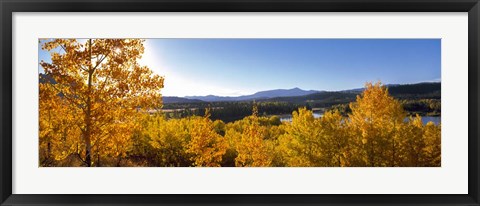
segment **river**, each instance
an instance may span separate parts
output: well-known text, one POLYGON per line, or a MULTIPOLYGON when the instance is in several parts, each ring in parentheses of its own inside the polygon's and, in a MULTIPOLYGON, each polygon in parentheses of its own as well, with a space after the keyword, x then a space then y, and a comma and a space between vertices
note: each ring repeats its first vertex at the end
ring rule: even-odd
MULTIPOLYGON (((439 116, 422 116, 422 120, 423 124, 426 124, 431 121, 437 125, 440 123, 441 123, 441 117, 439 116)), ((292 115, 290 114, 284 114, 280 115, 276 115, 279 116, 281 121, 284 122, 291 122, 292 120, 292 115)), ((314 118, 319 118, 323 116, 323 113, 314 112, 313 114, 314 118)), ((409 118, 406 118, 406 122, 408 119, 409 118)))

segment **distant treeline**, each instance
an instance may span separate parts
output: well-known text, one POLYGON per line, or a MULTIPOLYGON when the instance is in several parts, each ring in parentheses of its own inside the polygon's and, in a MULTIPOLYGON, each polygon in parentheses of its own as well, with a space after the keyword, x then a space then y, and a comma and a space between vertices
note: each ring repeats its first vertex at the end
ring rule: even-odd
MULTIPOLYGON (((348 105, 356 100, 357 96, 363 91, 359 90, 350 90, 352 91, 328 92, 321 92, 303 96, 289 97, 281 97, 255 100, 259 111, 259 115, 265 116, 283 114, 290 114, 300 107, 305 107, 309 110, 313 108, 322 108, 326 110, 337 110, 343 115, 348 115, 351 111, 348 105)), ((411 115, 418 114, 422 116, 437 116, 441 115, 441 83, 419 83, 421 84, 401 85, 389 85, 388 90, 391 95, 399 100, 406 112, 411 115)), ((204 102, 174 103, 164 104, 163 109, 167 110, 167 117, 174 118, 182 118, 190 116, 204 116, 206 108, 211 108, 211 114, 210 118, 213 120, 221 120, 225 122, 230 122, 242 119, 251 114, 254 101, 237 101, 233 102, 204 102)))
POLYGON ((213 120, 221 120, 225 122, 231 122, 242 119, 247 116, 251 115, 253 106, 255 103, 257 106, 259 115, 266 116, 276 114, 290 114, 299 108, 304 107, 311 109, 310 105, 285 102, 255 102, 217 102, 207 103, 203 102, 191 103, 179 103, 165 104, 164 109, 175 111, 166 112, 167 117, 172 118, 184 118, 190 116, 204 116, 206 108, 210 108, 210 118, 213 120))
MULTIPOLYGON (((441 100, 437 99, 424 99, 412 100, 408 100, 402 99, 404 100, 399 100, 403 108, 408 114, 409 115, 413 115, 417 114, 421 116, 440 116, 441 114, 441 100)), ((343 116, 346 116, 351 113, 351 109, 348 104, 340 104, 330 107, 330 110, 336 110, 340 112, 343 116)))
POLYGON ((441 99, 441 83, 436 82, 434 83, 423 83, 415 84, 397 85, 389 86, 388 89, 389 93, 396 98, 401 99, 441 99))
MULTIPOLYGON (((259 102, 255 103, 253 102, 229 102, 199 103, 177 103, 164 105, 169 109, 175 109, 175 111, 166 112, 166 116, 170 118, 183 118, 191 116, 204 116, 206 108, 211 108, 210 112, 211 114, 210 118, 213 120, 221 120, 225 122, 233 122, 244 118, 252 113, 252 108, 254 104, 258 105, 259 115, 264 116, 284 114, 290 114, 298 108, 304 107, 310 110, 317 107, 311 106, 314 105, 318 106, 318 104, 304 103, 306 104, 300 104, 284 102, 259 102)), ((402 105, 404 110, 410 115, 418 114, 422 116, 441 116, 441 100, 437 99, 416 99, 408 100, 404 99, 399 101, 402 105)), ((331 106, 323 107, 326 110, 338 110, 344 117, 351 113, 351 110, 348 103, 343 103, 341 104, 332 104, 331 106)))
MULTIPOLYGON (((283 97, 273 98, 262 100, 256 100, 259 101, 277 101, 284 102, 301 103, 305 103, 312 107, 318 107, 322 108, 326 107, 330 107, 334 105, 348 103, 355 101, 358 94, 362 93, 362 90, 346 90, 348 91, 326 92, 321 92, 303 96, 291 97, 283 97)), ((441 99, 441 83, 420 83, 418 84, 394 85, 388 86, 388 90, 389 94, 398 99, 409 99, 413 100, 426 99, 441 99)))

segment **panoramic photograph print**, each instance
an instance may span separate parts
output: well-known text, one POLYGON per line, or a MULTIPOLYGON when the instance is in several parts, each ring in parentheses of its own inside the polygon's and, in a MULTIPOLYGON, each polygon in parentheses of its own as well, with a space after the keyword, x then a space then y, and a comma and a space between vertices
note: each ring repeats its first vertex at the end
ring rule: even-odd
POLYGON ((441 39, 214 39, 94 39, 73 39, 47 38, 38 40, 39 140, 39 167, 441 167, 441 39))

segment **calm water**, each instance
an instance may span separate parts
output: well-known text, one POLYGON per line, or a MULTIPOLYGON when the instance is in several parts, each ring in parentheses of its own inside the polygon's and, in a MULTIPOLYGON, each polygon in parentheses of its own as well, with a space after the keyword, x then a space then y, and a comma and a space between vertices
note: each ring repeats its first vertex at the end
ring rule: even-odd
POLYGON ((425 124, 429 122, 430 121, 431 121, 436 124, 439 125, 437 124, 441 123, 441 117, 439 116, 422 116, 422 122, 425 124))
MULTIPOLYGON (((280 117, 280 121, 283 122, 291 122, 292 120, 292 115, 290 114, 284 114, 280 115, 276 115, 280 117)), ((319 118, 323 116, 323 113, 313 113, 314 118, 319 118)))
MULTIPOLYGON (((426 124, 431 121, 436 124, 439 125, 437 124, 441 123, 441 117, 439 116, 422 116, 422 121, 425 125, 426 124)), ((292 115, 290 114, 285 114, 281 115, 276 115, 279 116, 281 121, 284 122, 291 122, 292 120, 292 115)), ((313 114, 315 118, 319 118, 323 116, 323 113, 313 113, 313 114)), ((408 120, 407 118, 406 120, 408 120)))

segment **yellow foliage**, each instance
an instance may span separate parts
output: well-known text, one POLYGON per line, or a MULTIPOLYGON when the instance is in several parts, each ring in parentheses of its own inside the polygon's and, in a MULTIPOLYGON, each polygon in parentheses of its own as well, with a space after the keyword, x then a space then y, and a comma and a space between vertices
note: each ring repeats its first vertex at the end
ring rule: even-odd
POLYGON ((361 95, 357 96, 356 102, 349 104, 352 112, 349 116, 348 126, 351 130, 353 137, 352 141, 355 149, 351 151, 352 160, 356 166, 395 166, 395 162, 398 155, 395 151, 397 150, 398 142, 399 127, 404 123, 405 113, 400 103, 388 94, 388 89, 379 82, 375 84, 367 83, 365 90, 361 95))
MULTIPOLYGON (((107 156, 111 158, 116 158, 116 166, 120 164, 121 159, 126 156, 134 129, 138 127, 137 121, 139 112, 161 107, 161 97, 160 90, 163 86, 163 77, 153 74, 149 68, 138 64, 138 60, 144 51, 143 40, 137 39, 88 39, 83 44, 74 39, 55 39, 43 43, 42 48, 51 52, 51 62, 39 62, 44 71, 44 81, 40 83, 40 102, 41 114, 54 113, 62 119, 61 127, 68 126, 65 138, 77 146, 72 150, 63 150, 67 156, 71 154, 81 158, 86 166, 91 166, 95 163, 99 165, 98 158, 96 163, 93 159, 93 156, 107 156), (54 104, 61 105, 62 108, 51 107, 54 104), (77 149, 80 145, 84 149, 77 149), (56 102, 52 102, 55 98, 56 102)), ((46 135, 45 127, 40 127, 41 138, 49 139, 46 135)), ((48 121, 48 114, 45 120, 42 115, 40 124, 50 124, 54 122, 45 123, 41 121, 48 121)), ((54 159, 62 159, 61 156, 54 159)))
POLYGON ((420 116, 407 117, 400 102, 389 95, 387 88, 380 83, 367 83, 364 91, 349 106, 352 112, 347 117, 336 111, 326 111, 321 118, 315 118, 311 110, 300 108, 292 113, 292 122, 281 122, 279 116, 259 116, 258 107, 254 102, 252 115, 230 123, 210 119, 210 110, 206 109, 205 116, 192 116, 184 118, 168 118, 159 110, 162 106, 160 90, 163 86, 164 78, 153 74, 150 68, 137 64, 144 50, 142 39, 92 39, 82 43, 72 39, 57 39, 43 43, 42 48, 51 51, 52 63, 40 62, 46 74, 41 75, 39 87, 40 110, 39 115, 39 146, 40 166, 164 166, 187 167, 191 166, 206 167, 228 166, 249 167, 275 167, 279 166, 298 167, 398 167, 441 166, 441 126, 430 122, 424 125, 420 116))
POLYGON ((241 132, 230 130, 228 130, 226 135, 228 135, 234 139, 235 149, 238 155, 235 159, 235 165, 243 167, 264 167, 272 165, 272 152, 271 148, 269 148, 265 139, 268 134, 267 127, 260 125, 255 108, 253 115, 241 120, 244 124, 241 132))
POLYGON ((305 108, 300 108, 299 110, 292 113, 292 122, 285 125, 285 134, 280 137, 280 148, 285 155, 284 159, 287 166, 299 166, 303 167, 323 165, 323 151, 320 150, 320 145, 321 141, 320 136, 320 131, 318 126, 318 122, 314 119, 313 113, 305 108))
POLYGON ((215 132, 213 122, 207 117, 200 118, 198 117, 193 119, 192 127, 190 132, 191 136, 191 139, 187 146, 186 151, 194 156, 191 158, 194 162, 194 166, 200 166, 215 167, 219 166, 222 160, 222 156, 226 153, 227 143, 224 137, 215 132))

